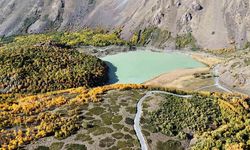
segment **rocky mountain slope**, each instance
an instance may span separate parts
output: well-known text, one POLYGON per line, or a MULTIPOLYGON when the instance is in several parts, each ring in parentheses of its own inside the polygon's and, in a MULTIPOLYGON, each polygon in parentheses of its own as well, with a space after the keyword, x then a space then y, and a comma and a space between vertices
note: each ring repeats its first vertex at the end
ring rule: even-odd
POLYGON ((250 93, 250 69, 250 56, 249 49, 248 49, 244 51, 239 51, 235 53, 232 53, 226 61, 222 64, 218 66, 218 68, 220 75, 221 79, 220 77, 221 82, 225 84, 234 90, 245 93, 249 95, 250 93))
POLYGON ((250 11, 249 6, 250 0, 163 0, 79 0, 0 0, 0 36, 6 36, 23 33, 38 33, 51 31, 76 30, 86 27, 99 27, 111 29, 118 28, 122 28, 122 38, 129 39, 135 31, 139 31, 149 26, 155 26, 171 32, 173 36, 191 32, 197 40, 197 44, 201 47, 210 49, 231 48, 235 46, 241 49, 250 39, 250 11))

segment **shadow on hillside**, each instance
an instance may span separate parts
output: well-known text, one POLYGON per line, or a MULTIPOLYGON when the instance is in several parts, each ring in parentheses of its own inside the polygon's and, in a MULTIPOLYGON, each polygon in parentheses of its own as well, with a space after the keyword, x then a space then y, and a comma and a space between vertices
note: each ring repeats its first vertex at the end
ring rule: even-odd
POLYGON ((118 68, 111 63, 107 61, 104 62, 108 65, 109 69, 109 79, 108 84, 113 84, 118 82, 119 80, 118 81, 118 76, 116 75, 117 69, 118 68))

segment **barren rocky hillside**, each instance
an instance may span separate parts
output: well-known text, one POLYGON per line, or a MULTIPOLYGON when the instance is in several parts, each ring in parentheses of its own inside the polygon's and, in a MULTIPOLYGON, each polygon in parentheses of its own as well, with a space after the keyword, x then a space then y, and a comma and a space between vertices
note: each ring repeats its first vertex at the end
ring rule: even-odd
POLYGON ((80 29, 84 27, 99 27, 113 29, 118 27, 122 28, 122 37, 128 40, 134 32, 149 26, 156 26, 171 32, 173 36, 189 32, 192 32, 193 36, 197 39, 197 43, 200 47, 212 49, 229 48, 236 46, 239 48, 243 47, 250 39, 250 11, 249 6, 250 0, 0 0, 0 36, 24 33, 38 33, 51 31, 74 30, 80 29))
POLYGON ((221 64, 218 68, 220 75, 221 79, 220 77, 221 82, 222 82, 231 87, 231 89, 245 93, 249 94, 250 92, 250 56, 249 49, 248 49, 244 51, 239 51, 235 53, 232 53, 229 57, 225 62, 226 63, 221 64))

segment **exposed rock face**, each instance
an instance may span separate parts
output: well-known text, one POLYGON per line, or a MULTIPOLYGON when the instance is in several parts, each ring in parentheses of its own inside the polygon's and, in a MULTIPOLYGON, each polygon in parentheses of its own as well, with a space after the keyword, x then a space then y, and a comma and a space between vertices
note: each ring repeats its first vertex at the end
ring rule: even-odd
POLYGON ((149 26, 156 26, 171 31, 173 36, 188 32, 192 32, 200 47, 212 49, 226 48, 230 48, 235 46, 239 47, 243 47, 246 42, 250 40, 250 11, 249 6, 250 0, 0 0, 0 35, 10 35, 24 33, 38 33, 50 31, 77 30, 86 27, 99 27, 111 29, 116 28, 122 28, 122 37, 128 40, 134 32, 149 26))
POLYGON ((192 4, 192 8, 196 11, 199 11, 203 9, 203 8, 198 1, 194 1, 192 4))
POLYGON ((220 65, 219 70, 220 76, 220 80, 233 88, 239 89, 239 90, 244 92, 248 94, 250 94, 250 55, 249 50, 244 50, 246 51, 240 51, 233 54, 232 55, 225 63, 220 65))

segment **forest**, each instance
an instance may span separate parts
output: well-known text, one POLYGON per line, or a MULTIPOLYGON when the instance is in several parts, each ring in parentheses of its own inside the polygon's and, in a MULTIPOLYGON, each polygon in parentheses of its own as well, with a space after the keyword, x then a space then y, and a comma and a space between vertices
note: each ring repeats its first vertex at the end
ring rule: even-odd
POLYGON ((0 47, 2 44, 3 48, 7 48, 12 49, 17 49, 21 47, 26 47, 32 45, 38 45, 42 44, 46 42, 53 42, 58 44, 72 47, 85 46, 90 46, 88 45, 101 47, 111 45, 125 45, 129 43, 125 41, 120 38, 120 30, 116 29, 118 30, 111 32, 101 29, 90 29, 86 28, 79 31, 73 32, 52 32, 41 34, 35 34, 21 35, 8 37, 4 37, 0 38, 0 47))
MULTIPOLYGON (((80 129, 90 126, 89 124, 86 124, 87 118, 83 118, 79 113, 88 111, 87 115, 104 113, 102 109, 107 108, 98 106, 88 110, 83 104, 96 103, 94 106, 104 103, 105 99, 105 94, 116 89, 118 93, 124 91, 136 91, 141 94, 135 100, 142 96, 146 91, 157 90, 165 91, 178 94, 191 94, 195 96, 189 99, 178 98, 171 96, 165 96, 166 101, 164 101, 158 110, 147 115, 148 124, 153 125, 151 132, 161 132, 166 135, 180 139, 191 139, 196 138, 197 142, 193 145, 191 145, 191 149, 225 149, 230 150, 230 148, 237 149, 249 149, 250 143, 250 119, 249 110, 250 106, 250 102, 249 98, 243 95, 203 92, 189 92, 168 88, 161 88, 135 84, 119 84, 115 85, 110 85, 93 88, 88 88, 82 87, 34 95, 14 94, 0 94, 0 98, 4 99, 0 103, 0 117, 0 144, 3 149, 17 149, 31 142, 47 136, 53 136, 57 139, 64 139, 74 134, 80 129), (63 108, 61 111, 54 111, 63 108)), ((107 112, 100 116, 106 125, 111 123, 108 119, 107 112)), ((116 95, 111 94, 109 98, 116 104, 116 95)), ((101 126, 97 132, 103 133, 101 126)), ((122 105, 128 104, 121 102, 122 105)), ((91 127, 89 130, 93 130, 91 127)))
POLYGON ((77 51, 73 49, 63 48, 57 46, 50 43, 40 46, 28 46, 24 48, 23 47, 16 49, 2 49, 0 52, 0 93, 42 93, 50 91, 59 90, 83 86, 90 87, 102 85, 108 80, 107 71, 108 73, 108 68, 105 63, 96 57, 84 54, 77 51))
POLYGON ((160 109, 155 112, 151 115, 151 121, 155 126, 157 130, 162 132, 170 136, 178 136, 181 138, 185 138, 185 133, 183 133, 183 130, 188 128, 189 131, 194 131, 202 133, 210 128, 210 125, 215 125, 220 124, 220 117, 221 115, 219 107, 211 98, 205 98, 196 94, 193 98, 189 99, 181 98, 173 96, 166 96, 165 101, 160 109))
POLYGON ((96 102, 96 103, 101 102, 102 98, 101 96, 106 92, 112 90, 121 89, 119 90, 140 89, 147 89, 147 87, 142 85, 131 84, 127 85, 121 85, 110 85, 101 87, 97 87, 92 89, 83 87, 75 88, 64 90, 50 92, 42 94, 32 95, 8 94, 0 94, 0 98, 3 97, 5 101, 0 101, 0 145, 0 149, 6 150, 10 150, 20 148, 26 144, 44 137, 53 136, 57 139, 63 139, 75 133, 81 128, 85 127, 85 119, 78 115, 79 113, 79 107, 87 103, 96 102), (56 112, 55 110, 64 107, 66 108, 66 112, 56 112))
MULTIPOLYGON (((153 90, 159 90, 179 94, 191 94, 194 96, 190 99, 185 99, 172 96, 166 96, 164 101, 160 106, 159 110, 148 114, 147 123, 152 126, 152 132, 160 132, 168 136, 174 137, 178 139, 198 139, 195 144, 191 145, 191 149, 226 149, 231 150, 241 149, 245 150, 250 149, 250 98, 240 95, 234 95, 217 93, 201 92, 188 92, 175 89, 144 86, 135 84, 125 85, 122 84, 103 86, 108 80, 108 68, 105 63, 96 57, 75 51, 75 47, 81 46, 136 45, 145 45, 149 39, 159 32, 155 29, 148 29, 134 35, 129 43, 121 39, 119 30, 111 33, 104 30, 98 29, 93 30, 85 29, 77 32, 71 32, 39 34, 15 36, 6 38, 1 38, 0 43, 0 132, 0 147, 4 150, 21 148, 25 145, 44 137, 53 136, 57 139, 64 139, 75 133, 81 128, 85 128, 87 125, 83 123, 84 118, 79 115, 79 107, 87 103, 100 103, 104 100, 103 95, 109 91, 114 90, 142 90, 146 91, 153 90), (67 113, 63 112, 55 112, 56 108, 67 107, 67 113)), ((182 48, 188 45, 193 46, 195 42, 190 35, 176 38, 176 46, 182 48)), ((171 34, 167 31, 160 35, 164 38, 171 39, 171 34)), ((106 124, 110 124, 108 117, 105 113, 102 117, 106 124)), ((132 124, 134 120, 126 118, 127 123, 132 124)), ((126 102, 121 104, 126 106, 126 102)), ((131 112, 136 111, 131 108, 131 112)), ((118 145, 124 145, 123 142, 118 145)))
POLYGON ((111 33, 101 29, 84 29, 77 32, 61 32, 42 34, 23 35, 1 38, 0 43, 0 93, 42 93, 55 90, 59 90, 78 87, 82 86, 91 87, 105 84, 108 79, 108 66, 98 58, 78 52, 74 47, 81 46, 85 46, 89 45, 96 46, 121 45, 127 44, 125 41, 120 39, 120 34, 119 30, 115 31, 111 33))
POLYGON ((205 92, 203 93, 198 93, 194 94, 193 98, 187 99, 180 98, 172 96, 166 96, 164 101, 160 105, 161 107, 157 110, 148 114, 147 122, 147 126, 151 126, 150 129, 153 132, 160 132, 166 135, 171 137, 175 137, 181 140, 188 140, 197 139, 197 142, 191 145, 191 149, 197 150, 206 149, 215 149, 238 150, 245 150, 250 149, 250 117, 249 112, 250 100, 247 96, 227 94, 215 93, 211 93, 205 92))

